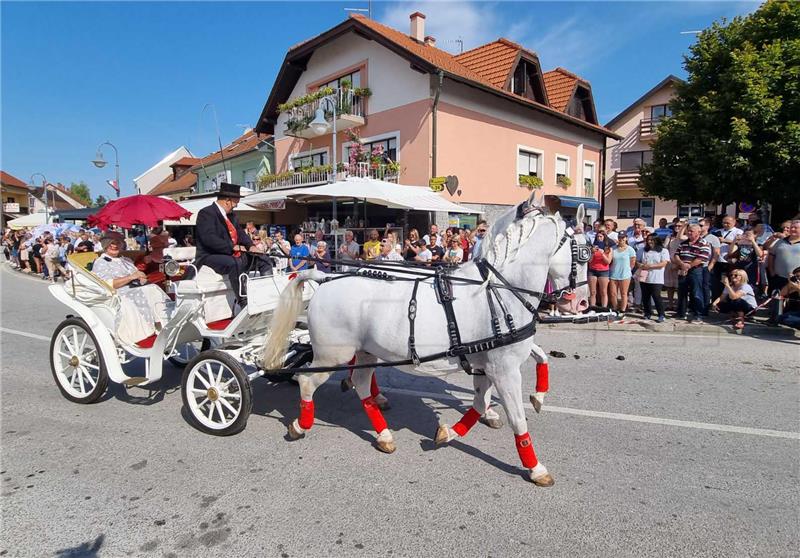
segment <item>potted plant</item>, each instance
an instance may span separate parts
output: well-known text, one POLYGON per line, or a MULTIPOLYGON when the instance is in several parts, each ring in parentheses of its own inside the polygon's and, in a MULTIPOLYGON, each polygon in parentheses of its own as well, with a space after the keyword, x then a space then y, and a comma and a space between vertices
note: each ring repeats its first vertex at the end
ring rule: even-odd
POLYGON ((557 178, 557 184, 565 188, 571 186, 572 183, 570 178, 568 176, 564 175, 559 175, 557 178))
POLYGON ((519 184, 525 186, 530 190, 541 188, 543 185, 543 180, 537 176, 523 175, 519 175, 519 184))

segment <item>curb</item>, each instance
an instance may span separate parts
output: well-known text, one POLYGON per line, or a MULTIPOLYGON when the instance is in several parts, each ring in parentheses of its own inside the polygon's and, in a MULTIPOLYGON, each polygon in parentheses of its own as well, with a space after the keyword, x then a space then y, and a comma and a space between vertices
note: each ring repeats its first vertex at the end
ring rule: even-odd
MULTIPOLYGON (((552 324, 542 323, 538 324, 538 328, 597 331, 615 331, 637 333, 659 333, 672 334, 677 333, 714 336, 727 335, 736 336, 731 326, 710 323, 696 324, 673 320, 662 323, 633 319, 621 323, 611 322, 599 322, 583 324, 567 323, 560 323, 552 324)), ((768 326, 757 323, 748 323, 742 335, 748 337, 800 338, 800 331, 783 326, 777 327, 768 326)))

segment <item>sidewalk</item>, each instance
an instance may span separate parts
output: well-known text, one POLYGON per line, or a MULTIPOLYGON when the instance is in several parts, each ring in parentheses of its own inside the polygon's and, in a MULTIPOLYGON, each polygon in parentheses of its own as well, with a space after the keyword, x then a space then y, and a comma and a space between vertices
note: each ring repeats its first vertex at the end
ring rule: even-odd
MULTIPOLYGON (((725 335, 736 336, 729 321, 725 316, 713 315, 703 319, 703 323, 697 324, 678 319, 667 319, 664 323, 660 323, 631 316, 627 316, 622 322, 614 321, 603 321, 592 323, 547 323, 546 319, 539 323, 538 328, 555 329, 634 332, 676 333, 718 336, 725 335)), ((782 326, 777 327, 766 325, 763 320, 758 319, 754 321, 747 321, 742 336, 761 338, 763 337, 794 338, 800 339, 800 330, 782 326)))

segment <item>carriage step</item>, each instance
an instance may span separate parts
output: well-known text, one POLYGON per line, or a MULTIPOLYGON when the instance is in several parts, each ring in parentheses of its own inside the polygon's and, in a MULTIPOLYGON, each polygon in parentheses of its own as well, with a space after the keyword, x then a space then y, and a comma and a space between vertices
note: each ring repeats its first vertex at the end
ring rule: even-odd
POLYGON ((130 387, 134 386, 139 385, 148 381, 148 378, 144 377, 131 377, 126 379, 122 382, 125 386, 130 387))

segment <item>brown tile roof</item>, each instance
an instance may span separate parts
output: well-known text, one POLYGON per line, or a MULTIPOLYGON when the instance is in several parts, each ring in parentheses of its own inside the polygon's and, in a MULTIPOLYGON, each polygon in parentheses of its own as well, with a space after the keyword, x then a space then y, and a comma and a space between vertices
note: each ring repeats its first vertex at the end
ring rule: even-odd
POLYGON ((560 111, 565 111, 572 97, 576 84, 580 81, 589 84, 576 75, 560 67, 552 71, 544 72, 544 81, 550 103, 552 107, 560 111))
POLYGON ((22 188, 28 188, 27 184, 12 175, 4 171, 0 171, 0 182, 4 185, 17 187, 22 188))
MULTIPOLYGON (((260 138, 254 130, 249 130, 229 144, 222 148, 222 153, 226 161, 253 151, 257 149, 261 143, 267 140, 267 136, 262 135, 260 138)), ((221 161, 223 157, 220 155, 220 151, 216 151, 198 160, 192 168, 195 170, 205 165, 210 165, 221 161)))
MULTIPOLYGON (((72 196, 61 187, 50 183, 47 194, 48 198, 47 202, 50 207, 54 207, 58 210, 71 210, 86 207, 83 203, 72 196), (69 202, 69 198, 80 206, 76 208, 74 204, 69 202)), ((44 188, 40 186, 31 189, 31 195, 38 199, 44 203, 44 188)))
POLYGON ((508 78, 514 68, 514 64, 520 51, 523 50, 521 46, 506 39, 501 38, 495 41, 464 52, 455 56, 456 60, 466 67, 481 75, 490 83, 496 87, 504 88, 508 78))
POLYGON ((148 194, 156 196, 163 195, 170 195, 184 192, 188 193, 197 182, 197 175, 191 172, 186 172, 176 179, 171 175, 153 188, 148 194))
POLYGON ((169 165, 172 167, 181 166, 185 166, 192 167, 200 162, 200 158, 190 157, 184 157, 169 165))

